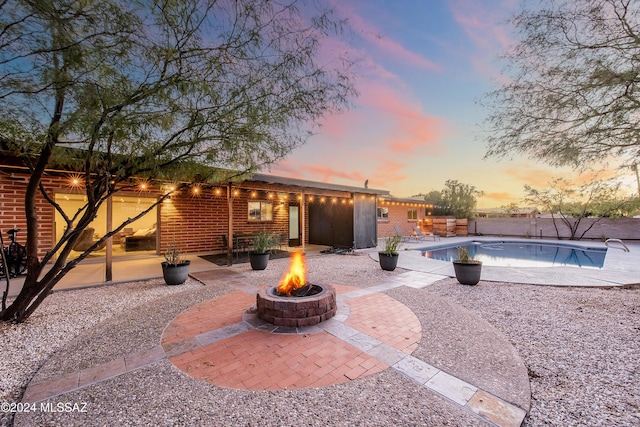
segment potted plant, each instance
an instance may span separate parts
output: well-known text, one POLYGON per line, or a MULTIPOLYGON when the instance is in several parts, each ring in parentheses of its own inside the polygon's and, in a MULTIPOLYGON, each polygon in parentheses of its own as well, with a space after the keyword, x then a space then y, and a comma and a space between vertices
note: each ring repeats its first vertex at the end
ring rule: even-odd
POLYGON ((382 269, 388 271, 394 271, 397 265, 399 255, 398 250, 400 246, 401 242, 401 236, 397 235, 392 235, 384 238, 384 243, 383 250, 379 252, 379 262, 382 269))
POLYGON ((482 261, 476 260, 471 256, 469 254, 469 250, 465 247, 458 247, 458 260, 453 260, 453 264, 456 278, 460 284, 469 285, 476 285, 480 280, 482 265, 482 261))
POLYGON ((165 261, 161 263, 162 267, 164 280, 167 285, 178 285, 184 283, 188 277, 189 268, 190 264, 190 260, 185 260, 181 258, 180 252, 175 243, 173 241, 167 249, 164 255, 165 261))
POLYGON ((271 248, 273 248, 276 242, 276 235, 270 232, 262 231, 254 236, 253 241, 253 248, 249 253, 249 258, 251 266, 253 270, 262 270, 266 269, 268 262, 271 248))

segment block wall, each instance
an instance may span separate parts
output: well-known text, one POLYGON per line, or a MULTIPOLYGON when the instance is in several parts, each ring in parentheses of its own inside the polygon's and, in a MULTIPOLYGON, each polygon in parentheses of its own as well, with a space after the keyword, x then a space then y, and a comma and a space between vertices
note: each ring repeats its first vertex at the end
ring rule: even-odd
MULTIPOLYGON (((553 220, 549 218, 475 218, 469 222, 469 234, 503 236, 557 238, 553 220)), ((605 218, 598 221, 593 218, 586 218, 581 221, 578 231, 578 235, 591 226, 584 239, 602 240, 609 238, 616 238, 626 240, 640 240, 640 218, 623 218, 613 219, 605 218)), ((561 237, 567 239, 570 235, 569 229, 557 218, 556 223, 561 237)))

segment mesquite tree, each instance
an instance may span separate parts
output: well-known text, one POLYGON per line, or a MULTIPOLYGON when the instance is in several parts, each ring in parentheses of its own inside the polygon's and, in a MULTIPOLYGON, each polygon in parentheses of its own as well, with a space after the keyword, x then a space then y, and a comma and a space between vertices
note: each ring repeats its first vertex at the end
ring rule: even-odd
POLYGON ((512 19, 519 40, 503 57, 507 65, 501 87, 487 95, 485 103, 491 111, 487 120, 489 149, 486 156, 502 157, 515 153, 524 154, 555 166, 568 165, 580 168, 587 168, 607 161, 632 167, 638 163, 640 149, 640 2, 633 0, 542 0, 523 3, 525 8, 512 19))
POLYGON ((0 143, 21 159, 30 172, 25 199, 28 269, 23 288, 15 300, 0 312, 0 319, 21 322, 28 318, 65 274, 112 235, 144 213, 117 226, 74 260, 67 259, 81 232, 91 223, 101 205, 113 194, 131 187, 134 176, 149 179, 185 179, 198 173, 200 179, 226 179, 230 176, 204 176, 213 166, 220 170, 250 171, 278 160, 305 141, 321 115, 345 108, 354 94, 348 58, 326 55, 319 60, 323 40, 341 31, 341 26, 319 2, 252 0, 47 0, 0 0, 0 143), (65 213, 41 182, 46 169, 53 167, 80 172, 87 202, 79 211, 65 213), (36 197, 44 197, 65 220, 65 232, 43 258, 39 259, 36 244, 39 220, 36 210, 36 197))
POLYGON ((610 181, 605 181, 597 179, 582 185, 577 185, 563 178, 559 178, 550 182, 548 188, 538 189, 525 184, 525 201, 534 205, 551 214, 558 239, 562 238, 558 225, 564 225, 570 232, 569 240, 581 240, 602 218, 613 218, 631 215, 638 207, 638 197, 622 196, 620 192, 620 184, 610 181), (593 218, 588 225, 579 229, 585 218, 593 218))

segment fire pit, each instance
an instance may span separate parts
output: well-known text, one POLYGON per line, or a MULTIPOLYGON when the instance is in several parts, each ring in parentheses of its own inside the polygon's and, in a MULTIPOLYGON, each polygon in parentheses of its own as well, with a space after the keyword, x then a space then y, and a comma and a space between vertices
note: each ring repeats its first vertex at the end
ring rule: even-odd
POLYGON ((334 316, 336 312, 336 296, 335 289, 329 285, 325 285, 306 283, 305 270, 302 252, 297 252, 292 255, 290 269, 277 287, 272 287, 266 290, 260 290, 257 295, 257 314, 260 319, 277 326, 299 327, 315 325, 334 316))

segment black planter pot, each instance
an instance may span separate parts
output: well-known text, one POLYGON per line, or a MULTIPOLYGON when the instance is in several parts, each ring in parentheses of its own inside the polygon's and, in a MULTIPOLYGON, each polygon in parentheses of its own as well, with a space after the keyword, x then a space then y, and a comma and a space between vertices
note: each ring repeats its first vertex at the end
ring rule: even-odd
POLYGON ((178 264, 170 264, 166 262, 162 262, 162 267, 164 280, 167 285, 178 285, 184 283, 188 277, 190 262, 190 260, 185 260, 178 264))
POLYGON ((250 264, 253 270, 262 270, 266 269, 270 255, 269 252, 262 253, 258 253, 250 252, 249 255, 250 264))
POLYGON ((399 254, 394 254, 388 255, 383 252, 379 252, 379 260, 380 266, 383 270, 388 271, 394 271, 396 267, 398 262, 399 254))
POLYGON ((460 284, 467 285, 476 285, 480 280, 482 265, 482 263, 480 262, 469 263, 457 261, 453 261, 454 270, 455 272, 456 278, 460 284))

